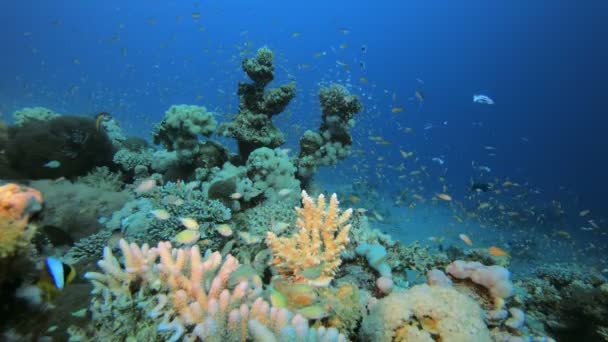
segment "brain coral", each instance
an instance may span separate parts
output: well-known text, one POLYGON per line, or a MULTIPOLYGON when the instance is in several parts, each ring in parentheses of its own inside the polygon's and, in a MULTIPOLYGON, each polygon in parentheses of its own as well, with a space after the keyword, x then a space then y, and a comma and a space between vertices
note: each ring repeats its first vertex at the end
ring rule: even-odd
POLYGON ((370 314, 363 321, 361 330, 362 340, 371 341, 406 341, 410 342, 423 341, 453 341, 458 342, 491 341, 491 337, 482 317, 482 311, 478 304, 470 298, 450 287, 432 286, 423 284, 404 291, 395 291, 372 306, 370 314))

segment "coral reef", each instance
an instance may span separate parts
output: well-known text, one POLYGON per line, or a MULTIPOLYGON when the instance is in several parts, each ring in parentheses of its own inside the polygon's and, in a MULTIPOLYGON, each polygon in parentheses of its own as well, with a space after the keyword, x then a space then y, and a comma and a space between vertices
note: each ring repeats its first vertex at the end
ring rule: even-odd
POLYGON ((112 172, 108 167, 104 166, 102 167, 98 167, 94 169, 86 175, 78 178, 78 182, 82 183, 91 187, 97 188, 103 191, 118 192, 122 190, 125 184, 122 181, 122 175, 120 171, 116 172, 112 172))
MULTIPOLYGON (((104 130, 115 149, 117 150, 123 147, 123 146, 128 148, 129 140, 133 138, 127 138, 124 134, 121 127, 115 119, 108 114, 105 118, 105 120, 101 120, 100 123, 101 128, 104 130)), ((97 115, 103 115, 102 113, 97 115)))
POLYGON ((243 195, 244 200, 248 201, 262 194, 265 200, 273 202, 289 197, 297 197, 300 190, 300 183, 295 177, 296 170, 286 154, 278 150, 273 150, 263 147, 255 150, 250 154, 246 164, 247 174, 247 178, 237 182, 236 191, 243 195))
POLYGON ((252 151, 261 147, 267 147, 273 149, 285 143, 284 135, 273 125, 272 117, 282 112, 295 96, 295 83, 290 83, 273 89, 265 90, 266 86, 274 79, 273 53, 269 48, 259 48, 254 59, 247 58, 243 61, 242 68, 254 83, 239 83, 238 91, 239 99, 239 110, 232 122, 220 126, 220 133, 237 139, 240 157, 246 161, 252 151))
POLYGON ((395 291, 372 306, 369 315, 363 319, 361 330, 361 338, 366 341, 493 341, 483 319, 483 311, 475 301, 450 287, 434 286, 424 284, 415 286, 407 290, 395 291))
POLYGON ((157 247, 140 246, 121 240, 119 244, 124 258, 124 268, 116 259, 109 248, 104 248, 104 258, 98 264, 104 273, 90 272, 84 276, 94 284, 93 299, 91 303, 92 323, 82 334, 94 334, 97 339, 139 339, 176 341, 184 338, 188 340, 199 338, 205 341, 245 341, 251 339, 258 340, 345 341, 345 337, 334 328, 310 328, 306 319, 285 309, 280 309, 270 306, 261 296, 261 280, 255 276, 241 278, 231 287, 231 281, 239 268, 238 260, 228 254, 224 259, 218 252, 201 255, 199 248, 175 249, 167 242, 160 242, 157 247))
POLYGON ((148 168, 152 165, 154 158, 152 149, 136 150, 136 151, 125 148, 119 150, 114 154, 113 159, 114 163, 120 165, 121 169, 127 172, 134 171, 136 167, 141 166, 148 168))
POLYGON ((14 255, 19 249, 27 247, 36 230, 33 226, 28 226, 28 221, 31 215, 39 211, 42 207, 42 196, 40 192, 32 188, 20 186, 16 184, 11 183, 0 186, 0 259, 14 255))
POLYGON ((552 335, 559 341, 574 340, 596 341, 605 340, 608 329, 608 280, 598 272, 591 272, 576 264, 553 264, 537 267, 530 276, 515 283, 524 290, 520 300, 527 313, 527 321, 532 322, 537 326, 537 330, 545 330, 552 335))
POLYGON ((350 94, 347 89, 340 85, 336 84, 331 84, 328 88, 322 88, 319 92, 319 98, 322 109, 322 122, 318 133, 308 130, 304 134, 300 140, 300 152, 296 162, 298 168, 299 176, 303 179, 309 179, 318 166, 335 165, 338 160, 344 159, 349 155, 352 142, 352 138, 350 134, 350 130, 354 125, 354 114, 362 110, 362 105, 356 96, 350 94))
POLYGON ((300 190, 300 183, 295 177, 295 167, 290 161, 287 155, 279 149, 273 150, 263 147, 255 150, 250 154, 245 166, 235 166, 229 162, 224 164, 221 169, 216 169, 204 175, 210 180, 205 185, 209 198, 220 200, 227 206, 236 211, 243 210, 259 204, 262 202, 271 203, 278 201, 290 201, 297 198, 300 190))
MULTIPOLYGON (((507 267, 511 258, 484 247, 485 240, 474 235, 475 247, 463 249, 437 243, 404 245, 382 231, 396 216, 372 178, 363 174, 343 187, 347 205, 359 208, 340 211, 337 196, 311 198, 312 175, 319 167, 333 165, 350 155, 355 114, 362 110, 362 103, 343 86, 333 84, 318 91, 322 115, 318 131, 307 130, 301 138, 299 155, 290 159, 288 150, 279 148, 287 140, 273 122, 273 117, 284 111, 296 94, 294 82, 269 89, 274 77, 273 52, 264 47, 242 62, 242 69, 252 81, 238 85, 239 109, 231 122, 220 125, 219 133, 237 140, 239 155, 209 138, 219 124, 204 106, 172 105, 153 132, 154 147, 141 138, 125 136, 112 116, 103 112, 95 118, 60 116, 42 107, 26 108, 15 113, 15 127, 0 126, 0 177, 20 179, 55 178, 27 183, 39 190, 9 184, 0 186, 0 325, 12 328, 4 335, 24 340, 66 339, 64 328, 78 315, 78 325, 69 329, 73 341, 105 340, 138 341, 344 341, 348 338, 360 341, 553 341, 545 336, 547 331, 562 340, 608 340, 608 281, 600 274, 586 274, 573 265, 539 268, 532 277, 513 285, 507 267), (63 297, 72 305, 45 306, 46 314, 62 324, 39 322, 23 300, 39 293, 40 267, 45 256, 54 256, 89 272, 96 260, 101 271, 84 274, 91 284, 73 283, 63 297), (89 309, 82 308, 83 294, 93 286, 89 309), (17 318, 3 319, 18 309, 25 313, 17 318), (36 331, 27 335, 33 326, 22 327, 36 320, 36 331), (17 320, 23 326, 12 329, 17 320)), ((413 158, 392 169, 414 183, 400 193, 393 205, 424 203, 427 187, 413 176, 426 168, 413 158)), ((471 213, 456 197, 445 203, 457 212, 456 221, 471 213)), ((444 193, 456 193, 439 177, 444 193)), ((377 170, 376 175, 382 183, 389 178, 377 170)), ((426 203, 432 207, 440 203, 436 198, 426 203)), ((449 222, 446 231, 453 232, 456 226, 449 222)), ((386 164, 378 157, 377 169, 386 164)), ((604 221, 588 221, 600 227, 604 221)), ((405 160, 412 153, 400 152, 405 160)))
POLYGON ((8 128, 4 122, 0 121, 0 177, 6 179, 16 179, 20 177, 15 171, 10 168, 9 163, 6 157, 6 149, 9 137, 9 132, 8 128))
POLYGON ((73 116, 60 116, 46 121, 35 120, 27 122, 21 126, 11 127, 9 131, 9 140, 5 150, 10 166, 23 177, 31 179, 69 177, 83 176, 97 166, 112 165, 113 147, 106 134, 96 129, 94 120, 89 118, 73 116))
POLYGON ((16 126, 23 126, 28 123, 38 121, 48 121, 61 115, 57 113, 50 109, 42 107, 26 107, 13 112, 13 121, 16 126))
POLYGON ((213 117, 213 113, 207 111, 205 107, 192 105, 173 105, 166 111, 163 121, 156 126, 153 133, 153 139, 155 144, 162 144, 170 151, 176 151, 180 164, 193 165, 199 156, 201 146, 199 140, 199 135, 210 137, 217 125, 217 121, 213 117))
POLYGON ((341 263, 340 253, 348 242, 348 232, 351 224, 346 224, 352 213, 352 208, 339 214, 337 195, 332 195, 327 210, 325 206, 325 195, 319 195, 316 203, 306 192, 302 190, 302 208, 296 208, 298 216, 295 224, 300 230, 291 237, 278 237, 272 232, 268 232, 266 241, 273 254, 273 259, 272 263, 280 274, 293 282, 308 282, 317 286, 327 286, 331 281, 337 269, 341 263))
POLYGON ((376 280, 376 284, 380 291, 386 294, 392 291, 394 284, 392 278, 392 271, 387 261, 387 252, 383 245, 376 244, 361 244, 356 247, 355 252, 357 255, 365 257, 370 267, 371 267, 379 274, 379 278, 376 280))
POLYGON ((112 190, 105 190, 82 183, 73 183, 67 180, 60 181, 38 180, 30 184, 40 190, 46 200, 44 209, 40 215, 40 227, 50 226, 55 227, 70 236, 72 240, 77 240, 101 230, 102 226, 99 222, 99 217, 109 216, 124 205, 129 199, 129 195, 125 192, 116 192, 112 190))
POLYGON ((474 283, 482 286, 488 290, 492 298, 497 309, 501 309, 504 304, 505 299, 509 297, 513 294, 513 286, 510 280, 510 272, 505 268, 497 265, 487 266, 477 262, 467 262, 460 260, 456 260, 446 267, 446 273, 455 278, 460 280, 469 279, 474 283))

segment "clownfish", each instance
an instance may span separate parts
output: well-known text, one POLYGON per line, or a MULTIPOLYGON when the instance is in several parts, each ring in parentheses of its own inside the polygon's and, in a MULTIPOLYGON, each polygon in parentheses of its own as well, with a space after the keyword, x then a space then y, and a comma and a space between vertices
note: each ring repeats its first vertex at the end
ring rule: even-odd
POLYGON ((102 129, 102 125, 103 121, 111 119, 111 115, 107 112, 101 112, 95 115, 95 127, 98 132, 102 129))
POLYGON ((72 282, 76 276, 76 271, 74 267, 65 263, 54 257, 47 257, 45 260, 41 275, 36 285, 40 288, 43 294, 43 298, 47 301, 51 301, 56 298, 66 285, 72 282))

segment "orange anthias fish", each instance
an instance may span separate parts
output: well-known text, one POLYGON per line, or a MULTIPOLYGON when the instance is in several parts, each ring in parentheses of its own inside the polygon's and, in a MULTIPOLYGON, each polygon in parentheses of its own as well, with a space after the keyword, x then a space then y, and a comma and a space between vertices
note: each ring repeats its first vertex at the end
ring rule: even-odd
POLYGON ((503 257, 505 256, 509 256, 509 253, 498 247, 492 246, 488 248, 488 250, 489 254, 493 256, 503 257))
POLYGON ((460 234, 459 237, 462 241, 470 247, 474 246, 473 245, 473 243, 471 239, 465 234, 460 234))

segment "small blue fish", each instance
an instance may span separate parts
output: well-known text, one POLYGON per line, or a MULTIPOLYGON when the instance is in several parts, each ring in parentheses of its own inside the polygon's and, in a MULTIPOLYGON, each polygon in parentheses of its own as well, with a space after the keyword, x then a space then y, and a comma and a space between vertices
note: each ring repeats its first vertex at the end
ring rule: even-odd
POLYGON ((491 98, 486 95, 480 94, 474 94, 473 97, 473 102, 483 104, 493 105, 494 103, 494 102, 491 98))
POLYGON ((52 160, 43 165, 43 167, 50 168, 58 168, 62 165, 61 164, 60 162, 56 160, 52 160))
POLYGON ((438 157, 433 157, 432 160, 433 161, 439 164, 439 165, 443 165, 444 164, 444 160, 438 157))

